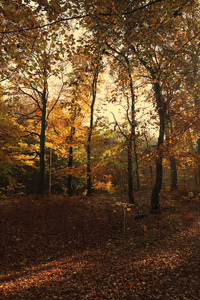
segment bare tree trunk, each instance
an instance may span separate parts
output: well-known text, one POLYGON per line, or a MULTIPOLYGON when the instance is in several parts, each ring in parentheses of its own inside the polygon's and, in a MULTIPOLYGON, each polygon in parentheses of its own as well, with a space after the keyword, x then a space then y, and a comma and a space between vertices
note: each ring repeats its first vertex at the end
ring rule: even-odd
POLYGON ((156 167, 156 179, 154 187, 152 191, 151 200, 151 212, 159 210, 160 205, 159 202, 159 194, 162 186, 163 174, 163 164, 162 166, 163 154, 164 135, 165 129, 165 113, 166 113, 164 104, 161 93, 160 86, 158 82, 154 83, 154 89, 156 97, 158 113, 159 115, 159 134, 157 146, 156 167))
POLYGON ((39 187, 38 191, 40 195, 41 194, 44 193, 45 189, 45 149, 46 131, 46 112, 47 104, 46 91, 47 93, 46 85, 44 86, 42 97, 42 109, 41 124, 40 143, 40 176, 39 187))
POLYGON ((133 185, 133 172, 132 167, 133 163, 132 154, 132 150, 134 150, 134 155, 136 167, 136 171, 137 185, 136 189, 138 190, 140 185, 139 181, 138 162, 137 152, 136 145, 135 124, 135 97, 133 85, 133 81, 131 72, 131 68, 129 60, 127 56, 124 56, 127 66, 129 77, 129 84, 131 96, 131 117, 129 120, 128 111, 127 112, 127 116, 131 129, 130 135, 128 139, 128 189, 129 203, 134 204, 135 202, 134 198, 133 185))
MULTIPOLYGON (((73 148, 71 145, 69 148, 68 168, 71 169, 73 165, 73 148)), ((72 194, 72 174, 69 174, 68 177, 68 195, 71 196, 72 194)), ((73 136, 75 133, 75 127, 71 127, 70 140, 70 142, 72 142, 73 136)))
POLYGON ((99 73, 100 63, 101 57, 99 57, 99 60, 96 67, 93 79, 92 88, 92 102, 90 108, 90 124, 86 150, 87 152, 87 195, 90 195, 91 193, 92 184, 91 177, 91 142, 93 127, 94 111, 94 107, 96 99, 97 85, 98 77, 99 73))
POLYGON ((91 148, 89 144, 88 143, 87 150, 87 195, 90 195, 91 193, 91 148))
POLYGON ((137 184, 136 185, 136 190, 139 191, 140 187, 140 181, 139 172, 138 157, 137 150, 136 141, 135 134, 134 136, 134 152, 135 156, 136 172, 136 180, 137 184))
POLYGON ((88 137, 87 142, 87 149, 86 147, 87 155, 87 195, 90 195, 91 193, 91 187, 92 183, 91 182, 91 140, 93 128, 93 122, 94 106, 96 98, 96 94, 95 92, 95 96, 93 92, 93 97, 91 106, 90 117, 90 124, 88 137))
MULTIPOLYGON (((72 168, 73 164, 73 148, 71 145, 69 149, 69 154, 68 167, 71 168, 72 168)), ((69 174, 68 177, 68 195, 71 196, 72 194, 72 174, 69 174)))
POLYGON ((128 194, 129 202, 130 204, 134 204, 135 203, 134 199, 133 184, 133 179, 132 162, 132 141, 131 138, 128 142, 128 148, 127 146, 128 150, 128 194))

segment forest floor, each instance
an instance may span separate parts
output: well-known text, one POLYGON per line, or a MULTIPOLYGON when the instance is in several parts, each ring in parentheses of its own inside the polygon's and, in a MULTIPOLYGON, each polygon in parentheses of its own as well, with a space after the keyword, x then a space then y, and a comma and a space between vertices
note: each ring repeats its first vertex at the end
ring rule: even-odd
POLYGON ((149 205, 150 193, 138 192, 137 197, 138 207, 131 206, 123 207, 115 195, 111 195, 104 193, 97 193, 88 198, 79 196, 70 198, 59 196, 52 196, 51 200, 30 196, 10 201, 1 201, 0 210, 0 223, 1 227, 0 238, 0 299, 24 299, 28 300, 33 299, 124 299, 158 299, 167 300, 200 299, 200 195, 195 196, 191 195, 181 197, 176 194, 172 195, 166 192, 161 195, 161 212, 157 214, 149 214, 149 205))

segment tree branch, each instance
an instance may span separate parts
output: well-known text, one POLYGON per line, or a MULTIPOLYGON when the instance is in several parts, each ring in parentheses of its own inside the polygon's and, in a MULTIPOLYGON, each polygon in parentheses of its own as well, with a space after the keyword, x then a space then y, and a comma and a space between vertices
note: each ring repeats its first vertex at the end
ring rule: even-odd
POLYGON ((86 15, 70 17, 68 18, 62 18, 58 20, 42 25, 41 25, 30 27, 23 28, 14 30, 0 31, 1 36, 2 35, 15 33, 20 32, 30 31, 32 30, 39 29, 54 25, 60 23, 72 20, 81 19, 85 18, 89 16, 87 13, 86 15))
POLYGON ((112 114, 115 121, 116 126, 119 128, 121 134, 128 140, 128 139, 127 135, 123 132, 116 119, 114 114, 113 113, 112 111, 111 114, 112 114))

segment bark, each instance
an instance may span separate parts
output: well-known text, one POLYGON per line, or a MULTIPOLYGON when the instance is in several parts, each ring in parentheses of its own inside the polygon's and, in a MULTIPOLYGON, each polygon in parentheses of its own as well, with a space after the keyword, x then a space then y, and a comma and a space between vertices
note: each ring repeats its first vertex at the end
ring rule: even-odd
POLYGON ((92 186, 91 175, 91 141, 93 129, 94 110, 94 107, 96 99, 97 85, 98 77, 99 73, 99 69, 100 65, 99 65, 101 58, 99 58, 99 62, 98 62, 96 67, 92 85, 92 102, 90 108, 90 123, 86 149, 87 155, 87 195, 90 195, 91 193, 92 186))
POLYGON ((140 187, 140 181, 139 172, 138 157, 137 152, 136 139, 134 135, 134 152, 135 156, 136 172, 136 182, 137 182, 136 186, 136 190, 139 191, 140 187))
MULTIPOLYGON (((73 164, 73 148, 71 145, 69 149, 69 154, 68 167, 71 168, 72 168, 73 164)), ((68 195, 71 196, 72 194, 72 174, 69 174, 68 177, 68 195)))
POLYGON ((163 159, 163 146, 164 142, 165 122, 165 117, 166 111, 164 103, 162 97, 159 83, 157 82, 155 83, 154 84, 154 89, 156 98, 157 106, 159 117, 159 134, 157 146, 156 168, 156 179, 154 187, 152 191, 151 200, 151 211, 155 211, 159 210, 160 205, 159 202, 159 194, 162 186, 163 174, 163 167, 162 163, 163 159))
POLYGON ((87 147, 87 195, 90 195, 91 193, 91 148, 89 144, 87 147))
MULTIPOLYGON (((135 94, 134 94, 132 78, 130 68, 130 63, 129 66, 129 74, 130 82, 131 100, 131 137, 130 137, 133 141, 134 156, 136 167, 136 172, 135 170, 136 176, 136 182, 137 182, 136 186, 136 190, 138 191, 140 186, 139 169, 138 162, 137 149, 136 142, 135 125, 135 94)), ((132 144, 131 142, 131 146, 132 148, 132 144)))
POLYGON ((44 193, 45 189, 45 148, 46 130, 46 113, 47 105, 46 90, 47 92, 46 85, 43 90, 42 99, 42 110, 41 123, 40 142, 40 172, 39 179, 40 179, 39 183, 39 187, 38 191, 40 195, 41 194, 44 193))
MULTIPOLYGON (((69 155, 68 164, 68 168, 71 169, 73 165, 73 148, 71 145, 69 148, 69 155)), ((72 174, 69 174, 68 177, 68 195, 71 196, 72 194, 72 174)), ((71 143, 73 138, 73 137, 75 133, 75 127, 71 127, 70 140, 71 143)))
POLYGON ((135 124, 135 97, 133 85, 133 81, 131 73, 130 63, 128 57, 124 56, 127 64, 129 77, 129 84, 131 95, 131 119, 129 119, 128 112, 127 110, 127 116, 131 129, 130 136, 128 140, 128 189, 129 203, 133 204, 134 203, 135 203, 134 197, 133 186, 133 175, 132 166, 133 162, 132 161, 132 147, 134 150, 134 155, 136 167, 136 174, 137 184, 136 189, 139 190, 139 185, 140 185, 139 181, 138 162, 137 152, 136 145, 135 124))
POLYGON ((93 118, 94 110, 95 98, 97 98, 93 96, 92 104, 91 105, 90 118, 90 122, 89 133, 87 141, 87 149, 86 147, 87 155, 87 195, 90 195, 91 193, 91 161, 91 140, 93 128, 93 118))
POLYGON ((129 202, 130 204, 134 204, 135 203, 134 199, 133 186, 133 179, 132 162, 132 142, 131 138, 128 142, 128 194, 129 202))

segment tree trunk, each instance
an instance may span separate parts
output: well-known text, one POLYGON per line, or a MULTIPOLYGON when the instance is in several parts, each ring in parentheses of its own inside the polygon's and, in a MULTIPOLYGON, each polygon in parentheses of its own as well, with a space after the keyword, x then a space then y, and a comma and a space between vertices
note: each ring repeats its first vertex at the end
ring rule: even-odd
POLYGON ((87 147, 87 195, 90 195, 91 193, 91 149, 89 144, 87 147))
POLYGON ((47 104, 46 91, 46 87, 44 87, 42 97, 42 109, 41 124, 40 143, 40 174, 39 179, 40 177, 39 186, 39 191, 38 189, 39 194, 40 194, 44 193, 45 189, 45 148, 46 130, 46 110, 47 104))
MULTIPOLYGON (((73 148, 71 145, 69 148, 69 153, 68 166, 69 170, 72 168, 73 164, 73 148)), ((68 177, 68 195, 71 196, 72 194, 72 174, 69 174, 68 177)), ((70 142, 72 142, 73 136, 75 133, 75 127, 71 127, 70 140, 70 142)))
POLYGON ((131 137, 128 141, 128 194, 129 202, 130 204, 134 204, 135 203, 134 199, 133 184, 133 179, 132 162, 132 141, 131 137))
MULTIPOLYGON (((68 167, 69 169, 72 168, 73 164, 73 148, 71 145, 69 149, 69 154, 68 167)), ((68 177, 68 195, 71 196, 72 194, 72 174, 69 174, 68 177)))
POLYGON ((94 97, 92 103, 91 107, 90 124, 89 133, 87 141, 87 145, 86 149, 87 153, 87 195, 90 195, 91 193, 91 145, 91 141, 93 126, 93 117, 94 107, 95 99, 94 97))
POLYGON ((163 174, 163 164, 162 166, 163 154, 164 135, 165 129, 165 106, 162 97, 159 83, 157 82, 155 83, 154 84, 154 89, 156 97, 157 106, 159 117, 159 134, 157 146, 156 167, 156 181, 152 192, 151 199, 151 212, 158 211, 160 207, 159 200, 159 194, 162 186, 163 174))
POLYGON ((126 63, 127 63, 129 78, 129 84, 131 95, 131 119, 129 119, 128 112, 127 110, 127 117, 129 121, 131 128, 131 133, 129 138, 128 139, 128 191, 129 201, 130 205, 135 203, 134 196, 133 187, 133 183, 132 156, 132 149, 134 145, 134 150, 136 169, 137 185, 137 189, 139 189, 139 180, 138 165, 138 161, 136 149, 135 127, 135 97, 133 85, 133 81, 131 72, 131 68, 129 60, 127 56, 125 56, 126 63))
POLYGON ((136 171, 135 170, 136 174, 136 190, 139 191, 140 187, 140 181, 139 172, 138 157, 137 152, 136 139, 134 135, 134 151, 135 157, 136 171))
POLYGON ((99 72, 100 62, 101 58, 100 57, 96 67, 92 85, 92 102, 90 108, 90 124, 86 150, 87 152, 87 195, 90 195, 91 193, 92 184, 91 179, 91 142, 93 127, 94 109, 94 105, 96 100, 97 84, 99 72))

